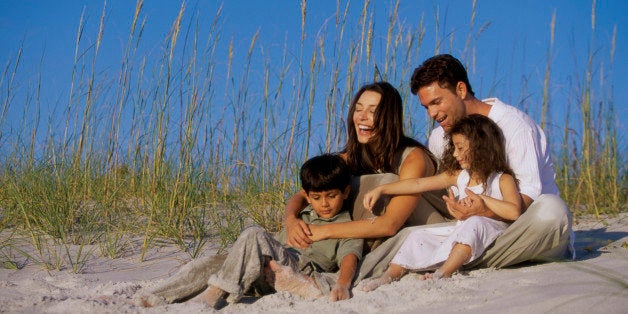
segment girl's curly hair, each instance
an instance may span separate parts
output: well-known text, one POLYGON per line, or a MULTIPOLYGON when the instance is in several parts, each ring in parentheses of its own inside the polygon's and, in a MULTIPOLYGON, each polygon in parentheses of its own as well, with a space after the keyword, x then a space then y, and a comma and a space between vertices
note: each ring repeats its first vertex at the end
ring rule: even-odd
POLYGON ((447 144, 440 170, 451 174, 461 168, 454 155, 454 147, 452 136, 456 134, 465 136, 469 142, 469 153, 470 169, 468 169, 470 175, 479 177, 484 186, 485 190, 489 176, 495 172, 502 172, 511 175, 518 182, 513 172, 508 163, 505 150, 505 141, 500 128, 489 118, 485 116, 477 114, 471 114, 461 119, 454 124, 447 135, 447 144))

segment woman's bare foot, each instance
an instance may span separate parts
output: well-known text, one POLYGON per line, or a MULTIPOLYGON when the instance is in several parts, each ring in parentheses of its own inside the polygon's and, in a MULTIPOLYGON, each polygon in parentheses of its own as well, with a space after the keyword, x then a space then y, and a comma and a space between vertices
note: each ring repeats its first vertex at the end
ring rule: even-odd
POLYGON ((397 281, 407 273, 406 269, 400 265, 391 262, 386 270, 381 276, 367 279, 363 280, 359 285, 360 289, 367 292, 372 291, 376 289, 382 285, 391 283, 393 281, 397 281))
POLYGON ((323 296, 313 279, 311 278, 296 272, 289 267, 281 265, 273 260, 269 261, 269 268, 274 274, 274 286, 276 291, 286 291, 301 296, 302 298, 309 299, 318 298, 323 296))
POLYGON ((215 309, 221 306, 223 302, 220 301, 225 301, 226 292, 214 286, 210 286, 202 292, 200 294, 189 300, 191 302, 203 303, 204 304, 215 309))
POLYGON ((393 279, 389 274, 385 272, 384 274, 378 277, 375 277, 362 280, 358 286, 359 289, 366 292, 372 291, 383 285, 391 283, 393 279))

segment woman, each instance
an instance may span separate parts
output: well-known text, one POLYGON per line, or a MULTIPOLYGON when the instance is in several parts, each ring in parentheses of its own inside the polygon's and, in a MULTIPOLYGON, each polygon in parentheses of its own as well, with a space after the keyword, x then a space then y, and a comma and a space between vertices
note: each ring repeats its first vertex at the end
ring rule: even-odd
MULTIPOLYGON (((394 235, 405 225, 421 225, 427 223, 442 222, 443 218, 425 198, 418 195, 393 197, 383 211, 374 210, 381 215, 376 216, 362 206, 362 195, 376 186, 401 179, 416 178, 434 175, 436 171, 436 162, 425 146, 403 134, 402 101, 398 91, 387 82, 376 82, 362 87, 353 98, 348 115, 348 141, 341 155, 348 164, 354 175, 359 176, 352 188, 353 193, 361 191, 355 198, 353 205, 352 217, 355 221, 343 223, 333 223, 334 227, 308 225, 298 218, 298 214, 307 204, 304 190, 297 193, 287 202, 285 223, 286 231, 286 243, 294 247, 304 248, 314 241, 330 238, 365 238, 379 240, 365 243, 367 253, 380 243, 383 238, 394 235)), ((187 264, 172 277, 156 287, 136 293, 136 302, 144 306, 151 306, 186 299, 205 289, 211 270, 212 256, 195 260, 187 264)), ((359 278, 373 274, 374 269, 381 273, 385 269, 401 241, 394 241, 389 245, 383 244, 371 257, 366 256, 360 270, 359 278)), ((436 202, 444 204, 440 197, 436 197, 436 202)))
POLYGON ((419 195, 401 195, 392 197, 383 210, 374 210, 380 215, 373 215, 363 208, 361 198, 363 193, 381 184, 399 180, 431 176, 436 173, 436 161, 426 147, 403 133, 402 99, 398 91, 388 82, 376 82, 362 87, 354 96, 348 114, 348 140, 341 154, 351 168, 354 175, 359 176, 359 187, 353 186, 354 192, 361 191, 354 201, 353 216, 354 221, 324 226, 311 226, 298 219, 297 215, 306 205, 304 191, 297 192, 288 202, 286 206, 285 224, 287 231, 287 244, 302 248, 315 241, 331 238, 363 238, 370 239, 366 246, 367 252, 374 249, 383 239, 395 235, 403 226, 422 225, 427 223, 444 222, 442 215, 436 212, 435 207, 445 207, 427 203, 443 203, 438 196, 430 202, 419 195))

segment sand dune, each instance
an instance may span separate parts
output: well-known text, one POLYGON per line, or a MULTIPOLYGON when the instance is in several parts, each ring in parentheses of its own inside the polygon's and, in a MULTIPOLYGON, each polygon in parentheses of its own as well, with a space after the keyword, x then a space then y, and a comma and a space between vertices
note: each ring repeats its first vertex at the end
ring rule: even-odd
MULTIPOLYGON (((438 281, 419 281, 415 275, 406 276, 402 280, 368 293, 355 290, 353 299, 339 302, 330 302, 326 300, 304 300, 284 292, 259 298, 244 298, 241 303, 229 305, 220 311, 228 313, 261 313, 276 312, 329 313, 333 312, 358 313, 460 312, 471 313, 628 313, 628 212, 615 217, 606 217, 600 222, 589 216, 575 221, 577 260, 573 262, 558 262, 522 265, 505 269, 480 269, 457 274, 450 279, 438 281)), ((143 308, 131 304, 132 297, 139 289, 149 287, 172 274, 190 258, 172 245, 149 250, 145 263, 138 263, 139 253, 115 259, 93 256, 86 263, 81 274, 75 274, 68 271, 46 271, 39 265, 29 264, 18 270, 0 269, 0 312, 57 313, 154 313, 175 312, 196 313, 212 311, 199 304, 182 303, 148 308, 143 308)), ((209 247, 203 254, 214 254, 215 250, 209 247)))

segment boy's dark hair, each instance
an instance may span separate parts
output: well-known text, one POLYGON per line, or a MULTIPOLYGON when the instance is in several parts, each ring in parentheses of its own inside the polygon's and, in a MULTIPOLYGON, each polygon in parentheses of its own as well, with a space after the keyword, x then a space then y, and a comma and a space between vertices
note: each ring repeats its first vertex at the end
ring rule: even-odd
POLYGON ((458 82, 462 82, 466 85, 468 94, 474 95, 473 91, 468 78, 467 72, 463 64, 457 59, 451 55, 447 54, 441 54, 432 57, 424 61, 420 66, 415 69, 411 79, 410 88, 411 86, 411 92, 416 95, 420 88, 430 85, 435 82, 438 82, 439 87, 451 90, 454 94, 456 93, 455 89, 458 82))
POLYGON ((302 187, 307 193, 312 192, 318 192, 336 189, 343 191, 350 183, 351 177, 351 173, 343 158, 338 155, 330 154, 324 154, 312 158, 306 161, 302 166, 300 172, 300 178, 302 187))

